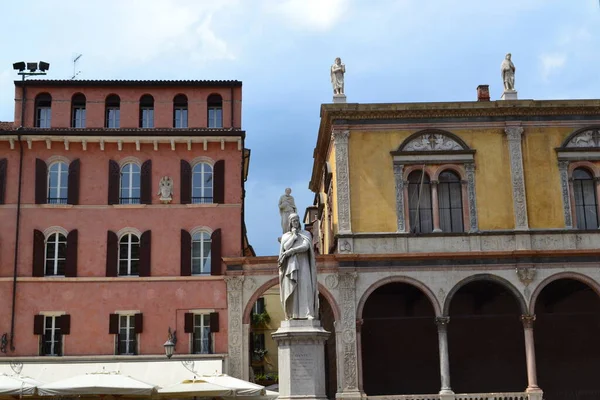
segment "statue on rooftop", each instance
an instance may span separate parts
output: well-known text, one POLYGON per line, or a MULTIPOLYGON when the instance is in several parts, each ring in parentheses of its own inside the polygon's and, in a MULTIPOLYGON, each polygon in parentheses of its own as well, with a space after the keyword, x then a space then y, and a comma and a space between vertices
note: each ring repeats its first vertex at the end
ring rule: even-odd
POLYGON ((341 61, 340 57, 336 57, 334 64, 331 67, 330 73, 331 81, 333 88, 334 95, 344 95, 344 83, 345 65, 341 61))
POLYGON ((286 188, 284 194, 280 197, 278 205, 281 219, 282 234, 290 231, 289 223, 289 217, 292 213, 296 213, 297 211, 294 198, 291 194, 292 191, 291 188, 286 188))
POLYGON ((515 91, 515 67, 511 59, 511 53, 508 53, 503 61, 501 65, 501 72, 504 85, 504 91, 515 91))

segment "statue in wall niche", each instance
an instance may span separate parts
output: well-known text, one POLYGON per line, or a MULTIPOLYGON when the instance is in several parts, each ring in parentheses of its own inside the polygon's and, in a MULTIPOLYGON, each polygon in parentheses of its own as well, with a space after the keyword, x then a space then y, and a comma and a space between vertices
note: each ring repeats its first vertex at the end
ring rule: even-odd
POLYGON ((316 261, 312 243, 312 237, 310 233, 301 229, 299 215, 293 212, 289 217, 289 231, 282 235, 278 263, 279 273, 280 297, 286 320, 295 319, 315 319, 318 315, 319 304, 318 297, 316 261))
POLYGON ((511 53, 508 53, 503 61, 501 65, 501 73, 504 85, 504 91, 515 91, 515 67, 511 59, 511 53))
POLYGON ((334 95, 344 95, 344 83, 345 65, 340 61, 342 60, 338 57, 334 60, 334 64, 331 67, 330 73, 331 81, 333 88, 334 95))
POLYGON ((161 178, 159 184, 159 188, 158 195, 160 196, 159 200, 163 203, 169 203, 172 201, 173 189, 173 179, 167 176, 161 178))
POLYGON ((286 188, 284 194, 280 198, 278 203, 281 220, 282 233, 290 232, 289 223, 289 216, 293 213, 297 213, 297 209, 295 203, 294 197, 290 195, 292 191, 291 188, 286 188))

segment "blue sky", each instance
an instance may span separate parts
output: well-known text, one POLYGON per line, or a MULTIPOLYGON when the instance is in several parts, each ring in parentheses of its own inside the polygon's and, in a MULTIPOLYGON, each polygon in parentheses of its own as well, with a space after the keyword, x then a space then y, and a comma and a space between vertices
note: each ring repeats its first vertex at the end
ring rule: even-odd
POLYGON ((73 73, 72 58, 82 52, 79 79, 238 79, 243 81, 243 124, 252 153, 246 210, 249 239, 259 255, 277 254, 280 228, 277 200, 287 186, 291 187, 300 211, 312 204, 313 194, 307 189, 319 121, 319 104, 332 101, 328 69, 338 55, 346 65, 346 94, 349 102, 409 102, 474 100, 478 84, 489 84, 492 100, 499 99, 502 89, 499 68, 505 53, 511 52, 517 69, 516 84, 520 99, 600 98, 600 6, 597 0, 187 0, 73 0, 49 1, 29 0, 26 6, 17 2, 2 3, 0 83, 0 120, 13 120, 13 62, 42 60, 51 62, 50 79, 69 79, 73 73))

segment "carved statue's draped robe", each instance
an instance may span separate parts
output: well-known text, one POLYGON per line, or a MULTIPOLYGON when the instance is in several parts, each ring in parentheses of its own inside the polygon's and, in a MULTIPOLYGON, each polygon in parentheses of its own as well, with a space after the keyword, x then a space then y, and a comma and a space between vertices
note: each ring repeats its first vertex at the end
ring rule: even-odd
POLYGON ((279 202, 279 206, 281 219, 282 233, 286 233, 290 230, 289 225, 289 216, 293 213, 297 212, 295 204, 294 196, 284 194, 280 197, 279 202))
POLYGON ((504 86, 505 90, 514 90, 515 74, 515 69, 514 65, 511 60, 506 59, 502 62, 501 66, 502 80, 503 78, 504 86))
POLYGON ((335 64, 331 68, 331 82, 333 87, 334 93, 338 93, 343 94, 344 92, 344 78, 345 66, 342 64, 339 65, 335 64))
POLYGON ((281 240, 280 254, 292 248, 296 249, 297 253, 287 257, 285 261, 279 270, 280 296, 286 319, 291 319, 318 318, 318 299, 317 276, 315 256, 312 244, 312 238, 309 232, 301 230, 297 232, 297 238, 293 239, 293 234, 290 232, 284 234, 281 240))

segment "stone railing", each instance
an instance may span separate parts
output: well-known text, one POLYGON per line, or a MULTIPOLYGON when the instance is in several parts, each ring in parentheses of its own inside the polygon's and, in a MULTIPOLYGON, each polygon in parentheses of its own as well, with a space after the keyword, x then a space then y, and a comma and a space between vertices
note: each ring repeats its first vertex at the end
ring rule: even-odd
POLYGON ((482 393, 460 394, 438 394, 416 395, 396 395, 374 396, 368 396, 368 400, 542 400, 542 393, 523 393, 482 393))

